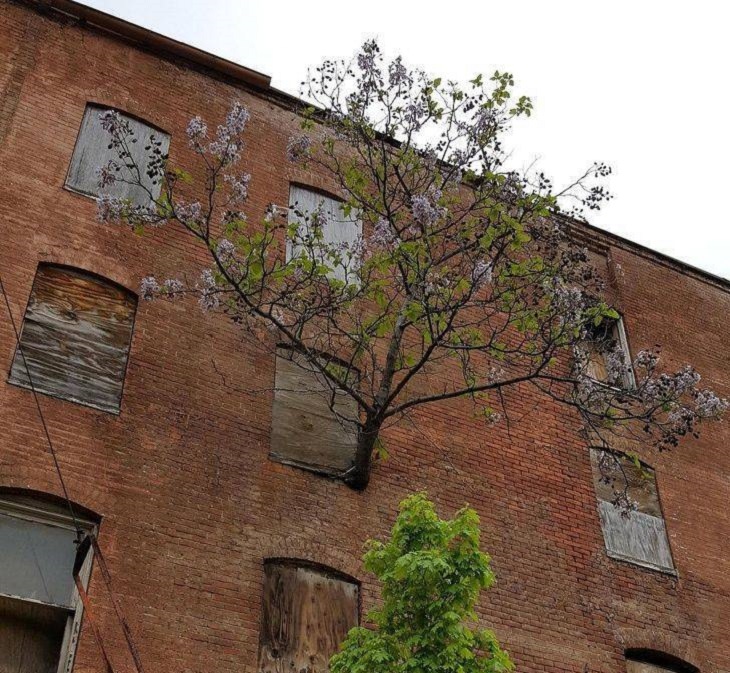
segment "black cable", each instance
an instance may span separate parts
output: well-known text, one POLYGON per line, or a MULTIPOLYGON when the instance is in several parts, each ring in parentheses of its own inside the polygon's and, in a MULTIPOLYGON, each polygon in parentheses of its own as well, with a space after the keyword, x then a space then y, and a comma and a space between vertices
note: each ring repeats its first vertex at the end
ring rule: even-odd
POLYGON ((84 532, 79 523, 63 477, 57 457, 41 407, 37 392, 35 388, 25 355, 21 346, 20 337, 12 312, 8 296, 0 275, 0 289, 2 292, 15 337, 17 349, 21 356, 30 387, 37 409, 38 413, 58 477, 61 485, 62 491, 70 513, 77 536, 77 542, 79 544, 84 535, 84 532))

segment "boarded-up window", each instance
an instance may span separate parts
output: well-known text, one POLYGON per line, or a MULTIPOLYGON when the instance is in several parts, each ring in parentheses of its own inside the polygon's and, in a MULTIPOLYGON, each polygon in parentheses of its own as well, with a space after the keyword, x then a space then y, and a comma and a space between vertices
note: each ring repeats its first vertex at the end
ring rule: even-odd
POLYGON ((600 519, 606 548, 610 556, 665 571, 673 571, 674 567, 659 499, 654 471, 643 465, 638 465, 627 456, 594 449, 590 452, 600 519), (625 496, 635 509, 629 512, 622 503, 616 504, 618 496, 625 496))
POLYGON ((359 623, 359 589, 357 584, 339 575, 320 568, 297 564, 289 561, 268 561, 265 566, 265 581, 262 610, 262 621, 259 648, 259 673, 327 673, 329 659, 338 649, 350 629, 359 623))
POLYGON ((38 267, 22 327, 21 348, 16 349, 9 379, 14 384, 30 388, 30 380, 37 391, 111 412, 119 411, 136 307, 136 297, 124 288, 83 271, 52 265, 43 264, 38 267))
MULTIPOLYGON (((110 160, 120 164, 118 150, 110 147, 111 135, 101 127, 100 115, 109 109, 90 104, 86 108, 67 176, 66 186, 75 191, 95 197, 102 193, 129 200, 136 205, 147 205, 150 200, 149 194, 140 186, 117 181, 101 190, 98 185, 99 179, 97 173, 98 169, 107 165, 110 160)), ((132 133, 125 145, 134 162, 138 167, 142 184, 146 186, 155 198, 159 197, 160 187, 159 181, 155 185, 147 174, 150 150, 148 148, 152 139, 162 142, 159 148, 163 154, 167 154, 170 136, 140 121, 120 113, 122 118, 129 124, 132 133)))
MULTIPOLYGON (((362 225, 355 215, 346 216, 344 211, 342 202, 301 186, 291 185, 290 189, 289 214, 290 223, 297 223, 301 235, 309 230, 309 215, 321 208, 325 218, 325 223, 323 227, 323 239, 328 246, 342 244, 350 250, 362 234, 362 225)), ((351 283, 356 283, 356 259, 344 256, 341 263, 335 266, 332 271, 331 276, 337 279, 351 283)), ((290 246, 287 250, 287 260, 301 254, 301 246, 290 246)))
MULTIPOLYGON (((76 642, 81 621, 81 606, 73 577, 73 569, 77 554, 76 533, 72 519, 67 511, 25 498, 2 495, 0 499, 0 547, 3 557, 0 567, 0 673, 53 673, 71 670, 76 642)), ((90 572, 91 556, 90 551, 85 559, 81 559, 80 579, 86 584, 90 572)), ((94 528, 92 523, 77 517, 79 524, 88 531, 94 528)))
POLYGON ((354 400, 341 390, 333 391, 323 376, 297 352, 280 347, 277 351, 274 399, 272 413, 271 458, 282 462, 333 475, 341 474, 352 466, 357 442, 357 428, 358 408, 354 400))
POLYGON ((634 378, 633 371, 630 365, 631 359, 623 321, 620 317, 618 320, 610 319, 604 319, 598 326, 592 325, 589 330, 589 339, 585 342, 584 347, 588 355, 588 375, 597 381, 606 382, 608 378, 607 354, 618 348, 623 354, 625 368, 622 383, 625 387, 630 388, 634 387, 634 378))

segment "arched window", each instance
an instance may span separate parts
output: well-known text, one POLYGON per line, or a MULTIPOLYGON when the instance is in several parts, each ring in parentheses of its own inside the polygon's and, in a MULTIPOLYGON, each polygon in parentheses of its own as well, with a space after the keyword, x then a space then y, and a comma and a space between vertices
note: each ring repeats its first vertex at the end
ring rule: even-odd
POLYGON ((259 648, 258 673, 279 673, 283 671, 306 671, 310 673, 327 673, 330 656, 335 653, 351 628, 359 624, 359 585, 354 579, 331 569, 307 562, 290 559, 270 559, 265 562, 265 575, 259 648))
MULTIPOLYGON (((77 592, 73 572, 75 562, 79 568, 78 576, 84 587, 88 582, 91 566, 91 552, 77 560, 77 532, 69 510, 65 505, 31 495, 0 492, 0 548, 3 554, 0 569, 0 670, 18 673, 59 673, 71 670, 81 622, 82 605, 77 592)), ((93 532, 99 520, 79 508, 75 510, 76 521, 84 532, 93 532)))
MULTIPOLYGON (((117 149, 110 148, 111 135, 102 128, 100 115, 110 109, 96 104, 87 104, 66 179, 66 186, 73 191, 95 197, 102 193, 117 197, 131 200, 132 204, 144 206, 149 203, 149 194, 139 186, 116 182, 101 190, 98 185, 99 179, 96 171, 108 164, 110 160, 120 163, 117 149)), ((133 135, 125 145, 139 169, 142 182, 150 191, 155 198, 159 196, 161 184, 153 184, 146 172, 149 158, 149 146, 152 139, 160 143, 159 150, 166 155, 169 148, 169 135, 146 123, 125 114, 119 113, 122 118, 128 125, 133 135)))
POLYGON ((591 449, 591 460, 599 512, 606 550, 609 556, 659 570, 673 572, 674 567, 658 493, 655 472, 650 467, 623 454, 595 449, 591 449), (634 509, 627 511, 624 502, 616 503, 618 494, 628 499, 634 509))
POLYGON ((656 650, 641 648, 631 648, 626 650, 626 665, 627 673, 699 673, 699 669, 695 666, 675 656, 656 650))
POLYGON ((31 384, 39 392, 114 413, 119 411, 137 301, 135 295, 117 284, 84 271, 50 264, 41 264, 38 268, 24 318, 20 340, 20 348, 16 349, 9 377, 10 383, 29 388, 31 384))

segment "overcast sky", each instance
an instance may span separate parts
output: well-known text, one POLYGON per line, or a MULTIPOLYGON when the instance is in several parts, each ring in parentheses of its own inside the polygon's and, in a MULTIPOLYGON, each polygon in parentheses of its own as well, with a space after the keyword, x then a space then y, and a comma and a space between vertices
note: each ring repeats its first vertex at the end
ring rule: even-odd
POLYGON ((509 142, 520 167, 538 159, 538 167, 554 177, 557 186, 572 179, 594 160, 606 161, 615 168, 609 185, 616 198, 590 221, 601 227, 726 278, 730 278, 730 210, 727 206, 730 147, 729 79, 730 63, 730 6, 718 0, 587 2, 583 0, 485 0, 448 3, 375 0, 359 3, 330 0, 267 0, 84 0, 87 4, 270 75, 274 87, 297 94, 307 67, 329 57, 349 57, 366 38, 378 38, 387 55, 402 54, 405 60, 445 79, 469 79, 479 72, 491 74, 496 68, 514 73, 519 92, 532 96, 536 113, 517 127, 509 142))

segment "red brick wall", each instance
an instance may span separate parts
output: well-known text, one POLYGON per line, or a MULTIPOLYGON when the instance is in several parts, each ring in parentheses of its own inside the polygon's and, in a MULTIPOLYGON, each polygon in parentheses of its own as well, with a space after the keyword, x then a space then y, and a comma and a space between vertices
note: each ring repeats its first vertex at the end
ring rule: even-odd
MULTIPOLYGON (((72 498, 103 516, 100 539, 148 671, 255 671, 264 557, 298 557, 329 565, 363 579, 364 608, 372 603, 375 587, 359 566, 363 540, 389 530, 398 501, 414 490, 426 488, 445 516, 468 501, 482 516, 484 547, 492 555, 499 582, 480 605, 484 623, 492 626, 522 671, 624 671, 623 650, 644 646, 673 653, 708 671, 730 670, 730 462, 728 422, 708 428, 703 438, 648 461, 655 466, 678 578, 609 559, 604 552, 587 449, 578 434, 578 422, 527 389, 508 392, 512 424, 484 427, 459 400, 426 408, 387 434, 392 458, 377 467, 365 493, 267 459, 272 395, 255 391, 273 386, 273 361, 262 357, 249 337, 224 319, 203 314, 194 303, 140 302, 119 417, 47 397, 41 400, 72 498)), ((62 23, 7 0, 0 3, 0 166, 0 267, 16 321, 21 321, 38 261, 52 261, 90 269, 135 290, 149 272, 164 277, 203 262, 187 238, 171 228, 140 236, 95 222, 95 202, 62 188, 86 102, 105 103, 146 119, 171 133, 172 159, 186 163, 184 129, 188 119, 199 112, 215 123, 233 99, 242 99, 252 112, 243 163, 252 174, 251 216, 261 215, 269 202, 287 204, 289 180, 313 181, 285 161, 286 139, 299 127, 292 112, 185 64, 165 60, 89 29, 62 23)), ((622 267, 615 289, 633 351, 661 342, 668 365, 694 362, 710 386, 730 395, 727 324, 730 296, 726 288, 609 239, 611 259, 622 267)), ((0 383, 0 485, 61 493, 29 392, 5 383, 0 383)), ((91 597, 118 671, 132 670, 101 582, 94 574, 91 597)), ((75 667, 77 672, 103 671, 95 642, 86 628, 75 667)), ((9 372, 15 341, 3 310, 0 326, 0 371, 9 372)))

